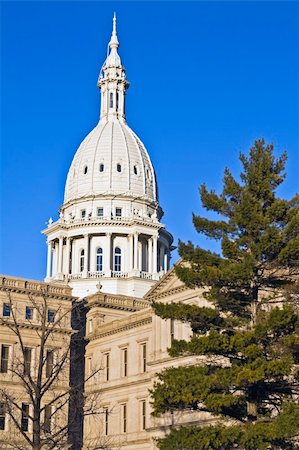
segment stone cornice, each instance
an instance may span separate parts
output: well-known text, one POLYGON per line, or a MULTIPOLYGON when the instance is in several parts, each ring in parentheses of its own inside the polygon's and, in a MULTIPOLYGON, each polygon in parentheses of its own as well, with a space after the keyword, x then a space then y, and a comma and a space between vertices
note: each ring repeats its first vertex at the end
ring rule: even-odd
POLYGON ((123 378, 121 379, 122 383, 119 383, 119 379, 112 380, 108 382, 106 382, 99 387, 96 385, 87 385, 86 390, 86 394, 89 394, 99 392, 113 391, 117 390, 121 390, 125 387, 143 385, 146 383, 150 383, 154 377, 154 373, 148 372, 146 377, 141 377, 136 375, 136 379, 132 380, 133 376, 135 375, 132 375, 128 378, 123 378), (117 383, 112 383, 115 381, 117 383))
MULTIPOLYGON (((41 330, 41 326, 37 323, 28 323, 24 321, 18 320, 17 323, 17 327, 19 328, 31 330, 36 331, 41 330)), ((58 334, 66 334, 72 336, 70 335, 74 334, 78 332, 76 331, 71 328, 67 328, 62 326, 59 328, 54 326, 51 331, 50 334, 52 335, 57 333, 58 334)), ((5 328, 10 329, 14 327, 14 323, 12 319, 1 319, 0 323, 0 327, 4 327, 5 328)), ((50 325, 49 328, 50 330, 50 325)))
POLYGON ((147 296, 147 298, 149 301, 153 301, 157 299, 164 298, 190 289, 185 286, 179 286, 178 287, 159 293, 154 294, 151 296, 147 296))
POLYGON ((114 309, 130 311, 133 312, 148 308, 150 307, 150 303, 148 301, 132 297, 122 295, 118 295, 106 294, 99 292, 88 297, 88 308, 92 309, 92 308, 96 306, 101 307, 105 307, 114 309))
POLYGON ((72 290, 69 286, 65 285, 64 286, 50 283, 50 284, 38 281, 25 279, 2 275, 0 275, 0 291, 6 291, 22 293, 27 294, 42 295, 46 295, 50 298, 71 301, 77 298, 71 295, 72 290))
MULTIPOLYGON (((128 218, 125 217, 121 218, 104 219, 96 218, 90 218, 89 220, 81 219, 75 219, 72 221, 67 222, 60 219, 42 231, 43 234, 47 235, 55 231, 62 230, 68 230, 86 228, 97 226, 113 226, 111 227, 124 226, 133 227, 137 225, 149 228, 148 227, 158 230, 163 229, 164 232, 164 224, 147 220, 135 218, 128 218)), ((166 230, 164 235, 171 236, 166 230)))
POLYGON ((102 325, 99 329, 95 331, 91 334, 89 334, 87 340, 92 341, 108 336, 113 335, 125 331, 146 325, 151 323, 152 321, 153 312, 150 310, 139 319, 138 315, 130 316, 124 319, 119 319, 107 324, 102 325))
POLYGON ((96 199, 103 200, 101 199, 113 200, 117 197, 119 199, 129 200, 134 202, 143 204, 144 203, 152 207, 161 209, 157 201, 153 201, 150 197, 144 196, 135 197, 130 193, 121 193, 113 191, 110 192, 92 195, 88 195, 80 197, 76 199, 70 200, 61 206, 60 210, 63 210, 70 206, 75 205, 83 202, 81 201, 96 200, 96 199))
POLYGON ((157 295, 159 295, 159 292, 163 286, 165 286, 175 275, 175 266, 179 263, 175 263, 175 264, 169 271, 165 273, 161 279, 148 291, 144 297, 145 299, 149 299, 153 298, 157 295))

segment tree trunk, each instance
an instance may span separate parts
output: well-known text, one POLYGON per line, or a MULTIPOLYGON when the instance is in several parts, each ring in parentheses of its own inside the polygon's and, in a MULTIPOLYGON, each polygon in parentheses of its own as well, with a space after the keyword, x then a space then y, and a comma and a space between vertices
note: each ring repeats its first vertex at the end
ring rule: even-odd
POLYGON ((33 406, 34 407, 33 416, 33 436, 32 440, 33 444, 33 450, 41 450, 41 403, 39 398, 33 406))
POLYGON ((252 283, 251 288, 252 294, 251 313, 251 326, 253 327, 257 323, 258 303, 258 299, 259 289, 257 284, 255 280, 252 283))
POLYGON ((248 401, 247 404, 247 414, 249 417, 256 418, 257 416, 257 404, 253 402, 248 401))

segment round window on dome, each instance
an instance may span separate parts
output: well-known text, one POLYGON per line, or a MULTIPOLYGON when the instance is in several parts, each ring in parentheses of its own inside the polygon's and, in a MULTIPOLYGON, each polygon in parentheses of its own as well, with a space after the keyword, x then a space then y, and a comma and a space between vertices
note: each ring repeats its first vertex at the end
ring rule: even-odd
POLYGON ((104 170, 104 165, 102 162, 99 166, 99 172, 103 172, 104 170))
POLYGON ((88 170, 88 166, 86 165, 83 170, 84 175, 87 174, 88 170))
POLYGON ((117 171, 120 172, 122 171, 121 163, 120 165, 118 162, 117 167, 117 171))
POLYGON ((138 175, 138 169, 137 165, 134 165, 133 170, 134 170, 134 174, 137 175, 138 175))

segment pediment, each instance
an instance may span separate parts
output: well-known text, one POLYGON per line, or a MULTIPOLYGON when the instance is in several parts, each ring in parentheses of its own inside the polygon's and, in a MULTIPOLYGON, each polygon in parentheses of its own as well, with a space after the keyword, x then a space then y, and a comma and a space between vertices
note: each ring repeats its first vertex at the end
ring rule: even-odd
POLYGON ((180 264, 182 264, 182 260, 179 260, 162 278, 158 281, 144 297, 144 299, 150 301, 157 297, 182 289, 182 290, 186 289, 184 284, 177 276, 175 272, 175 267, 180 264))

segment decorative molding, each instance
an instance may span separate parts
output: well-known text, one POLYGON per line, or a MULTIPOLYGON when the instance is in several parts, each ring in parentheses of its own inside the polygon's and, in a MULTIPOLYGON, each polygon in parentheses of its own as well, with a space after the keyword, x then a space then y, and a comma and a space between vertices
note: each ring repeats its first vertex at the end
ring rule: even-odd
POLYGON ((148 301, 131 297, 120 295, 116 295, 98 293, 88 297, 88 306, 91 310, 95 307, 103 307, 134 312, 138 311, 143 309, 150 308, 151 305, 148 301))
POLYGON ((0 275, 0 291, 8 291, 21 293, 28 294, 34 294, 47 295, 54 299, 66 300, 70 301, 77 298, 71 295, 72 290, 68 285, 63 286, 30 280, 0 275))
MULTIPOLYGON (((37 330, 41 330, 41 325, 37 324, 23 322, 18 320, 17 323, 18 327, 24 329, 37 330)), ((55 333, 71 335, 75 333, 75 332, 72 328, 68 328, 61 326, 63 327, 57 328, 53 327, 52 328, 51 334, 55 333)), ((0 323, 0 327, 4 327, 10 330, 14 325, 14 324, 13 320, 5 320, 1 319, 0 323)), ((50 329, 51 327, 47 327, 50 329)))
POLYGON ((189 288, 183 285, 184 286, 179 286, 175 288, 160 293, 154 294, 150 296, 146 296, 147 299, 149 299, 149 301, 153 301, 153 300, 162 298, 167 297, 174 294, 188 290, 189 288))
POLYGON ((151 382, 155 374, 149 372, 145 374, 143 373, 134 375, 137 377, 133 381, 129 381, 129 378, 132 378, 133 376, 127 377, 123 377, 107 381, 106 381, 99 386, 97 385, 88 385, 86 389, 86 393, 94 393, 101 392, 101 393, 109 391, 120 390, 124 388, 124 387, 129 388, 127 387, 142 385, 151 382), (121 384, 120 381, 124 381, 121 384))
POLYGON ((112 335, 135 328, 140 327, 144 325, 150 324, 152 321, 152 317, 153 316, 141 319, 134 321, 132 321, 128 323, 123 325, 119 325, 119 326, 109 330, 109 329, 105 331, 95 331, 93 334, 89 335, 88 339, 89 341, 93 341, 97 339, 100 339, 104 337, 112 335))
POLYGON ((159 230, 164 229, 164 225, 158 222, 152 222, 149 218, 149 220, 144 219, 130 218, 122 217, 118 219, 114 218, 110 219, 100 218, 95 217, 88 220, 84 219, 75 219, 71 222, 64 221, 60 219, 55 222, 50 226, 42 231, 43 234, 48 235, 56 230, 65 230, 77 228, 83 228, 101 225, 118 226, 127 226, 132 227, 136 225, 144 226, 153 228, 159 230))

